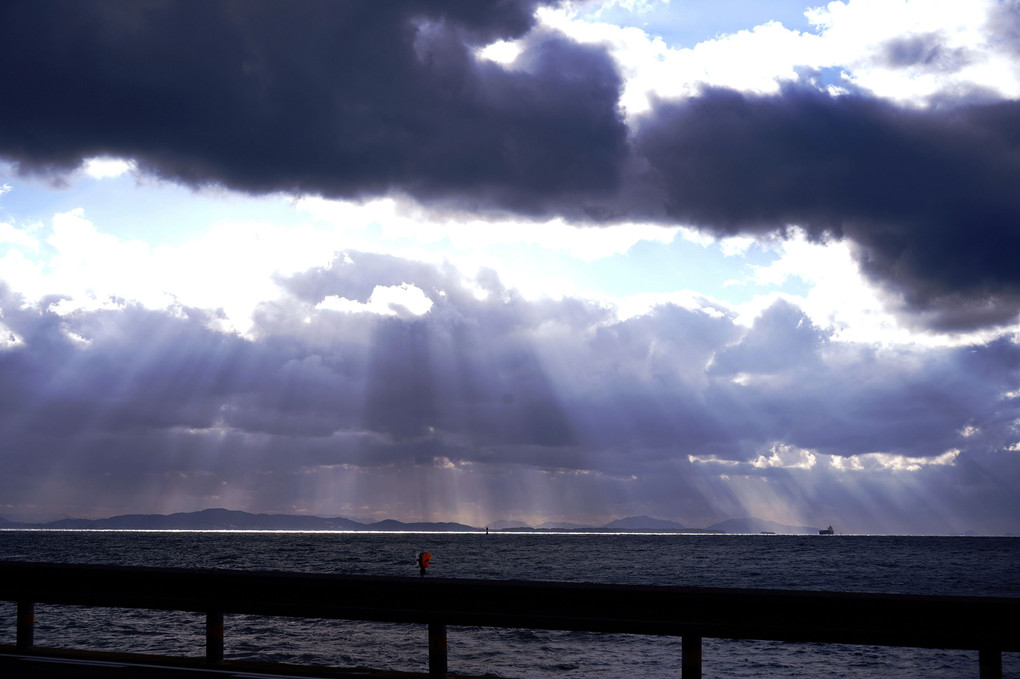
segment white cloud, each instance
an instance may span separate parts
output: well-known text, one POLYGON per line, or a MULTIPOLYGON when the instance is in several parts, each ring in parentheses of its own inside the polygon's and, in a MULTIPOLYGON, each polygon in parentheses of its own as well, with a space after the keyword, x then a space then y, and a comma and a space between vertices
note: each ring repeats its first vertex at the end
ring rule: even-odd
MULTIPOLYGON (((624 253, 640 241, 670 243, 681 229, 653 224, 634 223, 585 228, 570 224, 561 218, 538 221, 522 219, 487 220, 459 215, 441 214, 410 202, 391 198, 377 199, 360 203, 325 199, 314 196, 303 196, 295 201, 295 207, 310 214, 313 218, 342 228, 349 232, 373 227, 378 230, 389 251, 394 247, 445 245, 447 250, 474 252, 510 245, 532 245, 549 251, 560 252, 583 261, 592 261, 624 253)), ((351 249, 374 249, 366 243, 366 247, 357 247, 351 249)))
POLYGON ((583 43, 605 45, 617 63, 625 82, 620 104, 630 116, 646 112, 656 98, 672 99, 694 96, 706 85, 732 88, 759 93, 777 93, 781 82, 797 78, 796 67, 816 62, 821 48, 820 37, 788 29, 775 21, 700 43, 690 48, 671 48, 661 38, 634 27, 621 27, 608 23, 584 20, 568 7, 552 9, 543 7, 536 13, 541 22, 583 43))
MULTIPOLYGON (((0 260, 5 282, 32 302, 54 294, 69 297, 58 309, 63 313, 84 309, 115 308, 132 301, 153 309, 172 309, 179 305, 222 311, 223 331, 247 333, 255 307, 282 294, 276 279, 327 265, 346 250, 382 253, 456 269, 468 280, 483 270, 495 271, 503 285, 528 299, 571 297, 590 300, 613 310, 620 320, 645 314, 659 305, 670 304, 715 316, 732 314, 745 327, 781 297, 802 308, 816 326, 833 331, 833 339, 885 344, 914 343, 949 345, 972 341, 976 338, 917 334, 901 326, 888 310, 888 303, 860 273, 847 243, 811 243, 801 234, 758 244, 774 248, 779 257, 770 265, 753 267, 750 284, 775 287, 796 276, 810 287, 806 294, 769 293, 738 305, 688 289, 610 295, 603 286, 616 274, 611 266, 588 280, 555 264, 593 262, 628 253, 639 242, 667 245, 678 237, 719 248, 729 257, 742 257, 756 240, 743 237, 714 241, 693 230, 640 224, 579 228, 559 220, 490 222, 428 213, 424 209, 390 198, 358 204, 303 197, 292 203, 298 212, 312 215, 313 223, 280 224, 215 222, 203 235, 178 245, 151 246, 142 241, 122 239, 101 231, 80 208, 55 215, 50 230, 41 225, 21 229, 0 222, 0 242, 9 245, 0 260)), ((388 313, 390 302, 417 316, 423 301, 407 299, 381 302, 371 312, 388 313)), ((655 283, 656 268, 648 269, 649 282, 655 283)), ((379 291, 381 301, 391 292, 379 291)))
POLYGON ((788 29, 777 22, 771 22, 696 45, 693 49, 674 52, 672 58, 663 59, 666 67, 687 65, 682 71, 696 77, 691 79, 706 85, 734 88, 743 91, 765 94, 777 92, 782 81, 788 81, 797 79, 796 67, 818 61, 820 38, 788 29))
POLYGON ((8 244, 16 246, 20 248, 31 250, 38 250, 39 244, 37 240, 32 236, 30 230, 20 229, 10 224, 0 222, 0 244, 8 244))
MULTIPOLYGON (((1007 46, 987 35, 990 12, 995 6, 994 0, 855 0, 851 2, 832 2, 804 13, 817 32, 800 32, 773 21, 699 43, 691 48, 671 48, 659 37, 639 29, 583 19, 569 5, 555 9, 543 8, 536 13, 542 23, 584 43, 605 45, 618 64, 625 83, 620 103, 630 116, 647 111, 655 98, 676 99, 695 95, 706 85, 764 94, 777 92, 783 83, 798 80, 800 70, 832 69, 841 71, 850 83, 902 104, 924 105, 941 94, 956 94, 980 88, 1008 97, 1020 97, 1020 72, 1007 46), (936 36, 946 62, 933 69, 929 63, 910 66, 892 63, 885 55, 892 41, 936 36)), ((839 83, 829 83, 829 92, 846 91, 839 83)))
POLYGON ((49 288, 43 285, 44 275, 42 264, 31 260, 20 250, 12 249, 0 259, 0 269, 3 273, 2 280, 16 292, 26 296, 30 300, 36 300, 49 292, 49 288))
POLYGON ((469 275, 482 270, 496 270, 501 281, 527 298, 577 296, 594 299, 602 297, 554 266, 536 267, 534 261, 540 257, 589 263, 624 254, 640 243, 669 244, 681 233, 681 228, 642 223, 619 224, 595 227, 578 227, 558 218, 541 221, 522 219, 486 220, 464 215, 440 213, 404 200, 388 198, 356 203, 306 196, 295 200, 295 207, 341 232, 346 247, 355 250, 384 253, 434 264, 446 263, 469 275))
POLYGON ((89 176, 95 179, 101 179, 117 177, 125 173, 136 169, 136 163, 132 160, 128 160, 120 158, 104 157, 96 157, 85 160, 83 171, 89 176))
POLYGON ((375 286, 367 302, 364 303, 335 295, 328 296, 315 307, 319 310, 335 311, 346 313, 370 313, 407 318, 425 315, 432 308, 433 303, 421 289, 412 284, 404 283, 398 286, 375 286))
POLYGON ((740 467, 750 473, 749 467, 760 470, 775 469, 796 469, 808 471, 816 468, 822 459, 826 467, 839 472, 916 472, 928 467, 954 466, 961 453, 960 449, 953 449, 934 457, 916 457, 884 453, 871 453, 848 456, 828 455, 777 442, 773 444, 757 457, 747 462, 720 458, 714 455, 688 455, 688 460, 692 463, 728 468, 740 467))
POLYGON ((156 252, 163 279, 181 303, 208 309, 222 308, 229 321, 229 327, 244 332, 251 322, 251 313, 259 303, 279 298, 281 291, 274 278, 327 265, 335 258, 339 245, 335 234, 306 226, 286 227, 260 223, 224 223, 215 224, 204 236, 175 248, 160 248, 156 252))
POLYGON ((979 87, 994 91, 1005 97, 1020 97, 1020 79, 1006 45, 997 44, 988 34, 990 12, 997 4, 991 0, 855 0, 851 2, 831 2, 825 6, 807 11, 808 20, 821 31, 823 39, 820 65, 840 65, 847 69, 851 81, 882 97, 908 104, 922 104, 941 93, 953 93, 979 87), (956 63, 942 63, 938 69, 924 63, 914 65, 889 63, 884 53, 892 42, 937 38, 939 52, 926 55, 932 58, 942 54, 956 63))
POLYGON ((798 278, 810 287, 805 295, 774 293, 758 296, 750 302, 736 306, 740 323, 748 325, 779 298, 785 299, 801 308, 816 326, 832 331, 832 340, 879 345, 912 344, 931 346, 957 346, 989 340, 991 334, 983 331, 954 335, 950 333, 926 333, 904 325, 893 312, 894 302, 861 273, 850 242, 816 242, 809 240, 802 231, 793 229, 788 238, 768 241, 780 256, 767 266, 752 266, 751 282, 766 286, 779 286, 791 278, 798 278))
POLYGON ((508 65, 512 63, 522 51, 521 45, 514 41, 504 41, 500 40, 476 51, 477 58, 490 60, 501 64, 508 65))
POLYGON ((602 300, 604 304, 613 308, 617 319, 622 321, 649 313, 658 306, 669 305, 701 313, 714 318, 724 315, 725 303, 715 300, 695 291, 689 290, 679 290, 674 292, 656 293, 641 293, 629 295, 613 299, 606 298, 602 300))
POLYGON ((657 5, 668 5, 671 0, 610 0, 601 6, 596 14, 598 14, 606 10, 617 6, 636 14, 645 14, 654 11, 657 5))
MULTIPOLYGON (((554 267, 535 275, 527 257, 520 260, 512 245, 588 262, 626 252, 638 241, 669 243, 678 231, 650 225, 627 225, 605 228, 577 229, 558 219, 542 223, 522 222, 491 223, 434 216, 417 207, 388 198, 361 204, 302 197, 293 203, 297 211, 309 213, 315 220, 310 224, 214 223, 201 235, 179 245, 151 246, 141 240, 125 240, 103 231, 79 208, 54 215, 50 227, 23 229, 0 223, 0 242, 11 245, 0 260, 5 282, 32 302, 54 294, 67 297, 55 310, 66 314, 78 310, 117 307, 131 301, 153 309, 170 309, 179 305, 222 311, 226 321, 221 329, 244 333, 250 326, 252 312, 259 303, 279 298, 281 291, 275 278, 327 266, 344 250, 378 252, 435 264, 448 262, 463 272, 496 269, 504 283, 531 298, 583 293, 579 285, 554 267)), ((430 303, 423 293, 397 287, 379 289, 371 309, 375 313, 399 313, 423 314, 430 303)))
POLYGON ((63 314, 85 309, 118 308, 130 301, 152 309, 169 309, 179 304, 224 312, 227 321, 224 330, 245 332, 251 323, 251 312, 261 302, 279 297, 280 291, 273 277, 328 264, 335 254, 336 239, 329 233, 306 227, 288 227, 259 224, 216 224, 200 237, 178 246, 152 247, 140 240, 123 240, 96 227, 80 207, 54 216, 51 229, 21 230, 0 227, 0 240, 13 245, 0 261, 4 281, 34 304, 49 294, 65 297, 53 310, 63 314))
POLYGON ((817 460, 816 454, 808 450, 777 442, 772 444, 766 451, 750 462, 752 466, 759 469, 774 468, 811 470, 815 465, 817 460))
MULTIPOLYGON (((833 330, 836 338, 849 341, 888 342, 897 337, 907 342, 907 332, 899 328, 894 317, 884 311, 884 305, 876 290, 861 274, 847 242, 822 243, 812 242, 801 232, 794 231, 788 239, 774 241, 773 245, 779 253, 779 258, 767 266, 753 266, 752 282, 761 285, 779 286, 792 277, 799 278, 811 287, 804 297, 783 296, 802 308, 817 326, 833 330)), ((741 319, 746 325, 773 304, 778 294, 760 297, 741 307, 741 319)))
MULTIPOLYGON (((0 320, 0 351, 13 349, 24 344, 23 338, 8 327, 0 320)), ((3 308, 0 306, 0 319, 3 319, 3 308)))
POLYGON ((742 463, 737 460, 730 460, 719 457, 715 455, 688 455, 688 460, 692 463, 716 465, 727 467, 734 467, 738 466, 742 463))
POLYGON ((932 458, 914 457, 883 453, 871 453, 844 457, 836 456, 829 456, 829 467, 839 471, 898 471, 915 472, 930 466, 953 466, 962 451, 954 449, 932 458))

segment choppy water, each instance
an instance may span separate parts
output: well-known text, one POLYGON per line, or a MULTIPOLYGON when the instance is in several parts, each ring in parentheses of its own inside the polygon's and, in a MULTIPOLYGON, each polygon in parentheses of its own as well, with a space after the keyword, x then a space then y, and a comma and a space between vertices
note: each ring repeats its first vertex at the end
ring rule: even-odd
MULTIPOLYGON (((732 535, 265 533, 0 531, 0 558, 16 560, 384 575, 415 575, 414 556, 421 551, 433 552, 432 575, 450 577, 937 594, 1020 596, 1020 538, 732 535)), ((674 677, 679 675, 680 639, 547 631, 450 628, 450 672, 507 677, 674 677)), ((427 666, 426 632, 423 626, 227 616, 225 657, 401 670, 424 671, 427 666)), ((977 652, 717 640, 704 640, 704 677, 971 677, 977 674, 977 652)), ((36 645, 201 656, 204 648, 204 617, 195 614, 37 606, 36 645)), ((14 642, 14 605, 0 602, 0 644, 14 642)), ((1004 675, 1020 677, 1020 654, 1004 654, 1004 675)))

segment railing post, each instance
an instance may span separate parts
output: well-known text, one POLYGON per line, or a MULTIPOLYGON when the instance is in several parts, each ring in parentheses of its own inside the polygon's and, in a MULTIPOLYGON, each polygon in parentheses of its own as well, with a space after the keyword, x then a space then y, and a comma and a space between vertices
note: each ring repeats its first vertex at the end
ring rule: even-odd
POLYGON ((206 662, 211 665, 222 664, 224 655, 224 617, 222 612, 210 610, 206 612, 206 662))
POLYGON ((980 679, 1002 679, 1002 667, 1001 652, 997 649, 981 648, 979 651, 979 675, 980 679))
POLYGON ((701 679, 702 675, 702 637, 698 635, 688 634, 682 636, 682 656, 681 673, 682 679, 701 679))
POLYGON ((448 652, 447 632, 445 623, 429 622, 428 627, 429 671, 429 679, 447 679, 448 652))
POLYGON ((17 601, 16 626, 16 649, 20 652, 26 652, 31 650, 34 645, 34 623, 35 621, 34 602, 28 601, 17 601))

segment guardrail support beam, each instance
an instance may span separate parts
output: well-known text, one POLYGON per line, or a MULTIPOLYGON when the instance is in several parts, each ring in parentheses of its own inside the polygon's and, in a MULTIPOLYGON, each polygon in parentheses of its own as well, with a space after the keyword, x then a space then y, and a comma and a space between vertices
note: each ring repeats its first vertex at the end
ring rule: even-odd
POLYGON ((207 611, 206 616, 206 660, 207 664, 213 665, 222 664, 224 656, 224 617, 222 612, 216 611, 207 611))
POLYGON ((16 626, 16 647, 19 652, 25 652, 31 650, 34 645, 34 621, 35 623, 34 603, 30 601, 17 601, 16 626))
POLYGON ((682 656, 681 673, 682 679, 701 679, 702 675, 702 637, 691 634, 687 634, 682 637, 682 656))
POLYGON ((979 650, 979 675, 980 679, 1003 679, 1001 652, 997 649, 983 648, 979 650))
POLYGON ((446 624, 433 622, 428 624, 429 673, 430 679, 446 679, 448 670, 448 645, 446 624))

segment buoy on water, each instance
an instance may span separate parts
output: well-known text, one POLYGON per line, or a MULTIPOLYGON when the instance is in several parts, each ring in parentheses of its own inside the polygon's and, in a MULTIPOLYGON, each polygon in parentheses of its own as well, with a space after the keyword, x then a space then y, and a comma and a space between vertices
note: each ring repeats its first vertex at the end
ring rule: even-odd
POLYGON ((430 567, 430 562, 433 555, 429 552, 421 552, 418 556, 417 561, 419 568, 420 576, 426 576, 426 569, 430 567))

